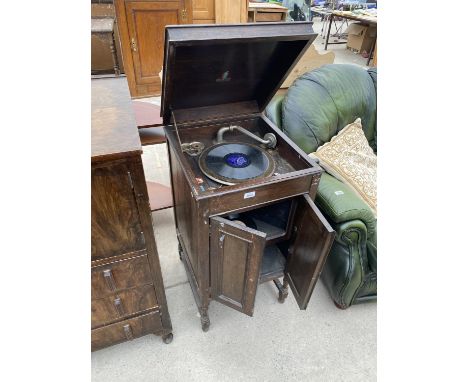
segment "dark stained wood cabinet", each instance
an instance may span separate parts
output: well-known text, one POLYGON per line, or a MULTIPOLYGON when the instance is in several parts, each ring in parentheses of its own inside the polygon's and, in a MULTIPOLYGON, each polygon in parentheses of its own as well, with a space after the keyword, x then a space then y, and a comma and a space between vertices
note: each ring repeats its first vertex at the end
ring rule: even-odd
POLYGON ((140 222, 138 207, 133 191, 131 180, 127 163, 116 163, 112 165, 94 169, 92 179, 92 249, 92 259, 98 259, 107 258, 120 251, 126 252, 136 252, 145 248, 145 243, 140 222))
POLYGON ((127 85, 125 78, 92 79, 92 140, 91 173, 91 324, 92 351, 114 344, 151 333, 162 336, 166 344, 172 340, 172 327, 168 311, 154 234, 147 190, 141 158, 142 151, 127 85))
POLYGON ((165 25, 188 24, 192 23, 192 4, 190 0, 115 0, 115 8, 120 37, 124 66, 131 94, 135 98, 161 95, 161 79, 159 75, 163 67, 164 35, 165 25))
MULTIPOLYGON (((275 24, 261 24, 166 27, 165 63, 161 111, 168 143, 175 216, 180 256, 183 262, 201 318, 202 330, 207 331, 210 325, 208 313, 209 304, 213 300, 248 315, 253 316, 258 283, 273 281, 279 290, 279 301, 284 302, 290 287, 300 309, 306 309, 333 241, 334 231, 313 202, 323 170, 263 115, 263 110, 301 56, 308 48, 316 36, 312 31, 311 23, 279 23, 275 24), (203 146, 205 150, 224 145, 235 147, 259 147, 273 159, 274 173, 227 184, 210 177, 202 168, 205 151, 199 152, 190 148, 203 146), (258 141, 272 133, 276 138, 276 145, 272 148, 258 141), (240 126, 248 133, 243 133, 228 126, 240 126), (188 67, 197 69, 197 77, 191 74, 188 67), (221 130, 230 132, 220 139, 221 130)), ((225 151, 216 158, 211 158, 216 164, 231 172, 225 158, 238 152, 225 151)))

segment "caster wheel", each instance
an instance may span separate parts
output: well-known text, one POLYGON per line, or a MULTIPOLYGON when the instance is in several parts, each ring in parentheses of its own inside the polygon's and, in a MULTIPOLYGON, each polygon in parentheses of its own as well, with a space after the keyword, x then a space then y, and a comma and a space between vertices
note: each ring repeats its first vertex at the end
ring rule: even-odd
POLYGON ((285 297, 279 297, 278 300, 279 303, 283 304, 285 301, 285 297))
POLYGON ((202 328, 203 332, 208 332, 210 325, 209 321, 208 323, 202 323, 202 328))
POLYGON ((168 334, 162 337, 164 343, 166 344, 170 344, 172 342, 173 338, 173 334, 171 333, 168 334))

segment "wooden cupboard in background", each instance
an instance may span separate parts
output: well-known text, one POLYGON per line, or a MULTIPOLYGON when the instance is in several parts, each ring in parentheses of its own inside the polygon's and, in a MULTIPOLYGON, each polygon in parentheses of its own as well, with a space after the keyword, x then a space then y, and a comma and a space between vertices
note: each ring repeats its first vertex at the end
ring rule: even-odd
POLYGON ((193 24, 210 24, 214 23, 218 24, 237 23, 243 23, 247 22, 247 12, 249 1, 247 0, 192 0, 193 16, 193 24))
MULTIPOLYGON (((112 54, 108 42, 99 38, 95 35, 91 35, 91 70, 95 72, 103 72, 114 73, 112 54)), ((91 18, 115 18, 115 9, 112 0, 91 0, 91 18)), ((123 63, 121 50, 119 42, 120 38, 117 26, 114 26, 114 35, 117 57, 119 66, 122 74, 124 72, 123 67, 123 63)))
POLYGON ((213 0, 215 3, 215 16, 216 24, 241 23, 246 23, 247 21, 248 6, 249 0, 213 0))
POLYGON ((124 71, 126 75, 132 98, 159 96, 161 92, 161 80, 159 74, 163 68, 164 45, 164 29, 166 25, 187 24, 208 24, 247 23, 248 0, 115 0, 114 3, 118 29, 116 41, 120 40, 120 47, 122 54, 124 71))
POLYGON ((164 29, 166 25, 187 24, 192 24, 192 0, 171 0, 167 1, 157 0, 114 0, 122 52, 124 67, 132 99, 160 95, 161 91, 161 80, 159 76, 163 66, 164 46, 164 29))
POLYGON ((193 24, 211 24, 215 23, 215 0, 192 0, 193 18, 193 24))

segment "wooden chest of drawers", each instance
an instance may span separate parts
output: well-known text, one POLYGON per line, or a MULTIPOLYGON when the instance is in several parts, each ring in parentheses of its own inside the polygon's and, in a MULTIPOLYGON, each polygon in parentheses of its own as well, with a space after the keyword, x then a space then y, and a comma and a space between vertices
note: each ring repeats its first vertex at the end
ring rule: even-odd
POLYGON ((141 158, 141 146, 134 118, 128 89, 125 78, 92 80, 92 115, 91 234, 91 324, 92 350, 96 350, 104 347, 151 333, 163 336, 164 342, 169 343, 172 339, 172 327, 167 307, 159 261, 154 235, 149 201, 141 158))

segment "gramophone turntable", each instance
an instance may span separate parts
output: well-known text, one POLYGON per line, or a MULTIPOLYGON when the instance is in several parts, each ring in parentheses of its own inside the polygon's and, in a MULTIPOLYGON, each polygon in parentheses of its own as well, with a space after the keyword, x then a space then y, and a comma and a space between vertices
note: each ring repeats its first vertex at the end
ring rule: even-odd
POLYGON ((201 318, 202 330, 209 329, 208 307, 212 300, 252 316, 258 283, 273 281, 279 292, 279 301, 283 303, 290 287, 301 310, 306 308, 333 240, 335 233, 313 202, 322 170, 281 131, 264 116, 263 110, 296 63, 315 38, 310 22, 229 25, 201 25, 171 26, 166 28, 163 87, 161 110, 168 144, 176 226, 179 245, 179 255, 184 265, 201 318))
POLYGON ((267 133, 263 139, 260 138, 241 127, 236 125, 220 128, 217 134, 217 143, 201 153, 198 164, 202 172, 211 179, 219 183, 227 185, 233 185, 248 180, 271 176, 274 172, 275 168, 274 160, 270 154, 262 148, 251 144, 239 142, 223 142, 223 134, 227 131, 237 130, 272 149, 275 148, 277 141, 276 136, 272 133, 267 133))

